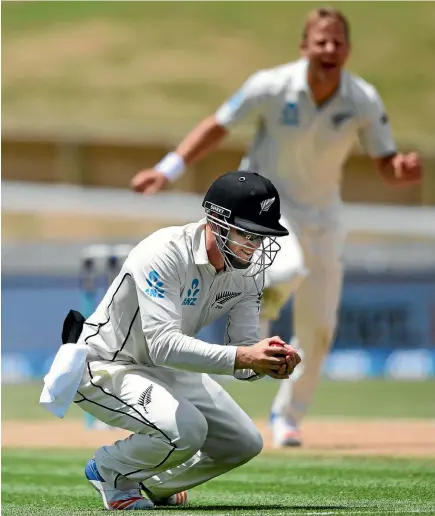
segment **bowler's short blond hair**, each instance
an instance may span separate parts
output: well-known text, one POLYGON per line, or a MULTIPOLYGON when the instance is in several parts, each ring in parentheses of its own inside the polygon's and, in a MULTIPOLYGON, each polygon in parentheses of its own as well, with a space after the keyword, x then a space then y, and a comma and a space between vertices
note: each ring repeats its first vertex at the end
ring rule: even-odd
POLYGON ((315 9, 308 14, 303 30, 302 37, 302 42, 306 42, 311 27, 323 19, 330 19, 338 21, 342 23, 347 41, 351 40, 350 39, 350 25, 348 19, 340 10, 329 7, 322 7, 315 9))

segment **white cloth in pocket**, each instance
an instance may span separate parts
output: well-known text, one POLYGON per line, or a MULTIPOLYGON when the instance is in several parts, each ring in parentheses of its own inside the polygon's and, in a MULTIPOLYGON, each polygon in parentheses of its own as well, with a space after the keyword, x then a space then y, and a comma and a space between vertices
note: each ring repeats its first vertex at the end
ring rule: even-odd
POLYGON ((63 418, 73 400, 82 379, 85 369, 88 353, 88 348, 85 344, 70 343, 61 345, 52 363, 50 370, 44 378, 44 386, 40 398, 40 404, 59 418, 63 418))

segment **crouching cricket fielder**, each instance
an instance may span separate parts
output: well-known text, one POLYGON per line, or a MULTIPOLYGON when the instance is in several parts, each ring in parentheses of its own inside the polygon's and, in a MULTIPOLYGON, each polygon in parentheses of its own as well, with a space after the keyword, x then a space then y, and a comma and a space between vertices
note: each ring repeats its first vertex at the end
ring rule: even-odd
POLYGON ((107 424, 131 431, 132 435, 111 445, 99 448, 85 466, 85 476, 101 495, 105 508, 110 510, 145 509, 158 505, 178 505, 187 502, 187 490, 248 462, 262 451, 262 438, 251 419, 209 374, 233 375, 239 380, 252 381, 266 375, 279 379, 287 379, 301 359, 296 351, 276 336, 259 341, 259 310, 265 271, 272 263, 280 248, 276 238, 287 235, 288 231, 280 224, 280 201, 278 192, 270 180, 256 173, 236 171, 221 176, 211 185, 203 200, 206 216, 202 221, 184 226, 161 229, 139 243, 131 252, 97 309, 84 323, 77 345, 86 344, 88 351, 85 371, 73 401, 81 408, 107 424), (228 317, 225 346, 207 343, 192 337, 204 326, 226 313, 228 317))

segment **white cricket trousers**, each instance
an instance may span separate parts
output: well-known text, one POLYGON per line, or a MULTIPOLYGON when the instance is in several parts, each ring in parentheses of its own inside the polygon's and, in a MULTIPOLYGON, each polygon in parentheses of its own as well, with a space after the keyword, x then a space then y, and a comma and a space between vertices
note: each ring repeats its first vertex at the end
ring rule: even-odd
POLYGON ((297 426, 310 405, 321 374, 323 362, 329 351, 334 337, 337 323, 337 312, 341 297, 343 273, 342 264, 342 255, 345 235, 339 222, 329 224, 322 228, 318 225, 298 223, 292 219, 291 224, 286 220, 282 221, 290 232, 290 236, 279 239, 282 248, 279 254, 279 261, 270 267, 270 279, 268 283, 274 287, 276 282, 280 282, 281 293, 287 287, 286 300, 294 292, 293 321, 296 347, 301 350, 302 361, 291 378, 282 381, 272 407, 272 413, 284 417, 292 424, 297 426), (300 272, 305 267, 307 272, 304 278, 300 272))
POLYGON ((129 489, 141 483, 157 497, 166 497, 186 489, 191 488, 241 465, 258 455, 262 449, 262 437, 252 421, 223 388, 208 375, 155 367, 94 361, 90 362, 74 401, 84 410, 105 423, 133 432, 129 437, 98 449, 95 455, 99 472, 108 483, 119 489, 129 489))

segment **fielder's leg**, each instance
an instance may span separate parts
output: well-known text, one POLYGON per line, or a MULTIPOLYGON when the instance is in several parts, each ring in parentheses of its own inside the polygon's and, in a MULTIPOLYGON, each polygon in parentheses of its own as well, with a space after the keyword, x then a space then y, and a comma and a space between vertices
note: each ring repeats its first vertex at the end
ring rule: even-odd
POLYGON ((252 421, 223 388, 208 375, 194 375, 189 374, 177 388, 177 392, 181 392, 202 414, 207 422, 208 430, 206 439, 200 450, 186 462, 169 471, 156 474, 145 482, 145 488, 155 496, 163 498, 203 483, 230 470, 240 466, 259 454, 262 448, 262 437, 252 421))
POLYGON ((86 411, 105 423, 131 431, 132 435, 109 446, 103 446, 96 451, 95 458, 88 462, 85 472, 88 479, 101 495, 106 509, 137 509, 148 508, 154 505, 141 495, 139 483, 158 473, 175 467, 191 458, 203 446, 207 433, 207 422, 203 415, 190 401, 174 393, 171 386, 176 382, 176 373, 171 370, 154 370, 136 365, 128 366, 105 362, 91 362, 74 401, 86 411))
POLYGON ((328 353, 334 336, 337 320, 337 311, 341 295, 342 283, 341 245, 340 234, 325 232, 317 235, 304 235, 303 242, 310 274, 300 286, 295 294, 294 303, 294 325, 297 343, 302 355, 302 364, 290 379, 282 382, 272 407, 273 420, 272 424, 275 446, 292 446, 301 444, 299 430, 300 423, 312 400, 321 372, 324 359, 328 353))

